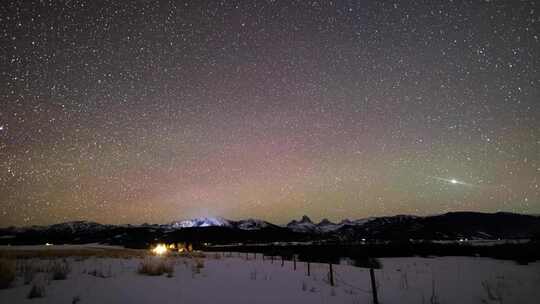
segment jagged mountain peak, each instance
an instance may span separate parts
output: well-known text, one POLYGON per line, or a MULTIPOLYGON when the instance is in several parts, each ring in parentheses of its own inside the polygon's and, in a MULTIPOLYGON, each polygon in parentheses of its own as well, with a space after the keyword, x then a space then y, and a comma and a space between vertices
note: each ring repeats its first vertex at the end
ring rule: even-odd
POLYGON ((335 224, 326 218, 324 218, 324 220, 323 218, 319 224, 318 224, 319 226, 324 225, 324 226, 329 225, 333 225, 335 224))
POLYGON ((314 232, 318 230, 317 227, 311 220, 307 215, 303 215, 300 221, 294 220, 287 224, 287 228, 288 228, 296 232, 314 232))
POLYGON ((313 223, 310 218, 306 215, 303 215, 300 221, 300 223, 313 223))

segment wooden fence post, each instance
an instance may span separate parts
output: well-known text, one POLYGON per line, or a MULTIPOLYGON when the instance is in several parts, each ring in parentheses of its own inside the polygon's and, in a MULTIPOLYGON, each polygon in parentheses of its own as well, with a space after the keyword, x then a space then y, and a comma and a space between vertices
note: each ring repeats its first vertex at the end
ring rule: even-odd
POLYGON ((334 286, 334 279, 333 272, 332 263, 329 263, 329 277, 330 285, 333 286, 334 286))
POLYGON ((307 276, 310 276, 310 263, 308 260, 307 265, 307 276))
POLYGON ((284 256, 281 256, 281 265, 283 268, 284 264, 284 256))
POLYGON ((374 273, 374 269, 372 268, 370 268, 370 275, 372 292, 373 298, 373 302, 374 304, 378 304, 377 288, 374 273))
POLYGON ((293 270, 296 271, 296 257, 297 256, 293 255, 293 270))

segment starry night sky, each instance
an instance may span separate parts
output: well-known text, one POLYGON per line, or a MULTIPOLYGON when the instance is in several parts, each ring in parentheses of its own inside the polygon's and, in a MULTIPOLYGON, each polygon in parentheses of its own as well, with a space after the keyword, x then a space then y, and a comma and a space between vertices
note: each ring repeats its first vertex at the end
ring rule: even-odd
POLYGON ((283 223, 301 215, 334 220, 396 214, 429 214, 460 210, 540 213, 540 4, 536 1, 280 1, 4 1, 0 1, 0 226, 42 224, 82 219, 108 223, 159 223, 198 216, 221 216, 233 219, 253 217, 283 223))

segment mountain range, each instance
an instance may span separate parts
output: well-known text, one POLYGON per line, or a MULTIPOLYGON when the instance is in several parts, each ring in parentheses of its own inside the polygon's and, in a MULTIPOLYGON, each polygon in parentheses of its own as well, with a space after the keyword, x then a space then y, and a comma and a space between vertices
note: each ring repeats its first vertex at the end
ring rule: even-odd
POLYGON ((14 227, 0 228, 0 244, 42 244, 46 242, 63 243, 75 243, 96 242, 121 245, 144 246, 157 240, 204 242, 220 243, 224 244, 237 242, 256 243, 282 241, 322 241, 355 242, 363 240, 446 240, 469 239, 526 239, 537 238, 540 234, 540 217, 536 216, 502 212, 494 213, 462 212, 453 212, 439 215, 425 216, 401 215, 353 220, 344 219, 336 224, 326 219, 315 224, 307 215, 298 220, 294 220, 283 226, 256 219, 250 219, 235 221, 217 217, 204 217, 161 224, 123 225, 105 225, 93 222, 79 221, 56 224, 48 226, 14 227))

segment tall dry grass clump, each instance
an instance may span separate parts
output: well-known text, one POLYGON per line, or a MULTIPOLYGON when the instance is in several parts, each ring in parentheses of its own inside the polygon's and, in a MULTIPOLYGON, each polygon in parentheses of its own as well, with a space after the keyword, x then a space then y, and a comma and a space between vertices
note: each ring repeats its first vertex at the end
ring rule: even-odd
POLYGON ((28 299, 41 298, 45 296, 45 289, 44 285, 36 283, 34 283, 31 288, 27 296, 28 299))
POLYGON ((67 277, 71 270, 69 263, 65 260, 62 261, 54 261, 50 266, 49 271, 51 274, 53 280, 63 280, 67 279, 67 277))
POLYGON ((202 269, 205 267, 204 260, 202 259, 196 258, 193 265, 192 269, 192 273, 195 274, 200 274, 202 269))
POLYGON ((36 274, 40 271, 39 266, 35 265, 32 260, 23 259, 25 260, 18 260, 16 265, 17 269, 17 273, 22 276, 24 285, 29 285, 33 280, 36 274))
POLYGON ((0 289, 4 289, 9 287, 15 279, 16 275, 16 264, 14 260, 2 259, 0 259, 0 289))
POLYGON ((158 276, 162 275, 166 273, 170 277, 172 277, 174 270, 174 265, 172 262, 165 259, 158 258, 158 259, 147 257, 140 263, 137 271, 139 274, 153 276, 158 276))

